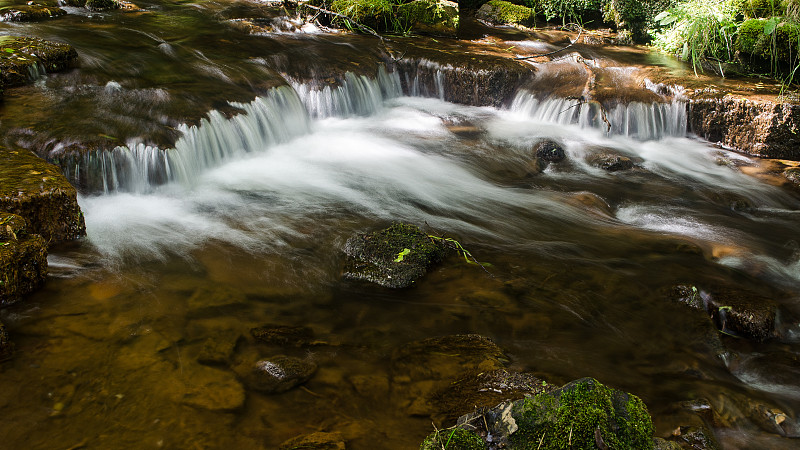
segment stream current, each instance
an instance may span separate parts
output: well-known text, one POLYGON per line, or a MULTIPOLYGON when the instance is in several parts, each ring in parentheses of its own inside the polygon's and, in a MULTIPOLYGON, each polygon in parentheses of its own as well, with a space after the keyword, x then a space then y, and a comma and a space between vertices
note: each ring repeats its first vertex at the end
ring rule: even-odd
MULTIPOLYGON (((218 22, 236 8, 213 3, 145 5, 141 14, 81 13, 26 29, 32 34, 59 38, 75 45, 82 57, 79 73, 51 76, 7 94, 1 125, 7 136, 48 143, 51 153, 87 134, 126 137, 116 150, 96 152, 75 165, 74 177, 91 170, 95 188, 79 196, 89 234, 84 243, 53 248, 46 287, 1 313, 18 348, 14 359, 0 366, 1 448, 276 448, 289 438, 319 430, 342 432, 352 449, 415 448, 432 429, 430 417, 413 411, 414 396, 391 366, 397 349, 414 340, 473 332, 490 338, 508 353, 511 369, 532 372, 554 384, 588 376, 643 398, 662 437, 689 420, 681 403, 705 398, 726 422, 715 430, 723 448, 795 448, 797 440, 768 431, 751 410, 778 408, 794 422, 800 410, 800 248, 797 242, 800 208, 798 195, 759 176, 759 162, 686 136, 684 104, 632 105, 613 111, 611 134, 569 100, 543 100, 523 90, 504 108, 463 106, 443 101, 435 86, 403 92, 400 75, 380 67, 348 74, 340 87, 321 87, 296 75, 310 66, 311 52, 340 62, 351 51, 363 56, 363 37, 300 35, 239 37, 218 22), (411 289, 395 291, 341 280, 344 242, 353 234, 378 229, 396 221, 415 223, 428 232, 456 237, 490 272, 453 255, 411 289), (667 298, 670 287, 681 284, 756 291, 780 302, 779 336, 760 344, 718 333, 702 314, 667 298), (247 362, 281 353, 315 362, 319 370, 303 387, 270 396, 243 388, 236 375, 247 362), (303 348, 279 348, 253 343, 248 330, 266 324, 310 327, 318 342, 303 348), (207 104, 218 109, 194 125, 174 124, 181 137, 166 151, 136 138, 162 132, 167 119, 207 104), (544 138, 563 143, 568 158, 541 171, 532 167, 531 147, 544 138), (630 170, 610 172, 587 163, 598 153, 622 154, 636 163, 630 170), (197 361, 210 342, 229 344, 229 364, 210 367, 197 361), (206 41, 227 42, 231 51, 208 51, 206 41), (123 44, 129 52, 124 62, 118 51, 123 44)), ((19 34, 21 25, 3 25, 3 34, 19 34)))

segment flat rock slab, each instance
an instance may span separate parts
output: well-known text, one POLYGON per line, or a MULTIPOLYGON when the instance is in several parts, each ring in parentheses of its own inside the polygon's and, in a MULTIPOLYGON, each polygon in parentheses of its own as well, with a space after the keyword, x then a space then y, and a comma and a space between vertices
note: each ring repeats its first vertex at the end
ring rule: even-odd
POLYGON ((348 259, 344 274, 345 278, 372 282, 388 288, 402 288, 409 287, 425 274, 432 265, 442 260, 445 254, 445 247, 441 240, 433 239, 414 225, 397 223, 385 229, 370 233, 357 235, 349 239, 344 247, 348 259))
POLYGON ((41 235, 48 244, 60 241, 74 240, 86 235, 84 218, 77 201, 77 191, 65 178, 57 167, 46 162, 29 151, 0 146, 0 211, 6 211, 24 217, 29 225, 28 233, 41 235))
POLYGON ((61 8, 35 4, 32 5, 20 5, 4 7, 0 8, 0 21, 15 22, 32 22, 46 20, 68 14, 61 8))
POLYGON ((0 36, 0 87, 7 87, 25 84, 36 79, 37 74, 41 72, 55 72, 75 67, 79 56, 72 46, 67 44, 48 41, 36 38, 8 36, 0 36))
MULTIPOLYGON (((0 306, 14 303, 43 284, 47 276, 47 250, 45 241, 41 236, 29 233, 25 220, 20 216, 8 213, 0 212, 0 306)), ((0 360, 4 351, 0 348, 0 360)))

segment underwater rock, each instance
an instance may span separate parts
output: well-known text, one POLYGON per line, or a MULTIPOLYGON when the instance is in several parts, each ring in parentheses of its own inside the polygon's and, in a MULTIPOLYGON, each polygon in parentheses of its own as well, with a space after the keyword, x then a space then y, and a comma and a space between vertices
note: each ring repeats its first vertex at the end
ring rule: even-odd
POLYGON ((35 80, 43 72, 53 72, 65 70, 74 67, 78 60, 78 54, 71 45, 42 40, 37 38, 10 36, 0 36, 0 87, 6 87, 22 85, 35 80))
POLYGON ((441 240, 434 240, 414 225, 396 223, 388 228, 367 234, 359 234, 347 240, 344 251, 348 257, 343 276, 348 279, 369 281, 388 288, 404 288, 410 286, 427 273, 431 266, 441 261, 445 255, 445 247, 441 240))
POLYGON ((775 335, 775 323, 778 305, 775 301, 752 292, 724 288, 712 290, 708 297, 708 311, 720 330, 724 332, 760 341, 765 340, 775 335))
POLYGON ((291 346, 298 347, 311 344, 313 341, 313 330, 307 327, 299 326, 271 325, 266 325, 250 329, 250 333, 256 341, 278 346, 291 346))
POLYGON ((235 411, 240 409, 244 406, 245 398, 245 392, 243 386, 236 379, 235 374, 223 370, 200 366, 191 368, 191 376, 186 382, 186 389, 181 402, 194 407, 211 411, 235 411))
POLYGON ((678 444, 678 448, 697 450, 717 450, 720 448, 714 437, 713 433, 704 427, 698 427, 682 426, 674 430, 668 442, 673 442, 678 444))
POLYGON ((0 211, 0 305, 7 305, 17 302, 25 295, 37 289, 44 283, 47 276, 47 250, 45 241, 41 236, 30 233, 25 220, 20 216, 0 211))
POLYGON ((10 341, 9 337, 4 324, 0 321, 0 361, 3 361, 11 357, 13 353, 13 345, 10 341))
POLYGON ((19 5, 4 7, 0 8, 0 21, 19 22, 26 22, 39 21, 65 15, 68 14, 62 8, 48 6, 37 4, 30 4, 28 5, 19 5))
MULTIPOLYGON (((479 411, 460 417, 452 436, 465 443, 461 448, 470 449, 486 449, 491 442, 492 448, 523 449, 534 448, 544 450, 565 448, 564 443, 571 443, 570 448, 629 449, 652 449, 654 428, 646 406, 638 397, 603 385, 593 378, 584 378, 569 383, 559 389, 514 401, 506 401, 487 411, 479 411)), ((431 442, 447 441, 452 430, 443 430, 428 436, 420 448, 436 448, 431 442)))
POLYGON ((537 158, 547 162, 558 162, 563 161, 566 157, 566 152, 560 144, 550 139, 546 139, 539 142, 533 146, 533 151, 537 158))
POLYGON ((531 8, 502 0, 492 0, 480 6, 476 13, 476 17, 491 24, 500 25, 519 25, 529 27, 534 26, 536 12, 531 8))
POLYGON ((346 449, 345 440, 341 432, 316 432, 314 433, 298 436, 283 443, 279 448, 281 450, 305 449, 328 450, 342 450, 346 449))
POLYGON ((63 176, 57 167, 44 161, 29 151, 20 149, 16 150, 0 146, 0 178, 3 182, 0 186, 0 211, 7 211, 25 218, 29 226, 27 230, 31 234, 38 234, 49 244, 62 241, 74 240, 86 235, 83 215, 77 202, 77 191, 63 176))
POLYGON ((631 169, 634 167, 634 163, 632 159, 628 157, 616 154, 603 152, 594 154, 587 157, 587 163, 595 167, 611 172, 631 169))
POLYGON ((219 331, 215 336, 207 338, 203 343, 198 354, 197 359, 198 363, 211 366, 225 366, 230 364, 237 345, 241 337, 240 333, 219 331))
POLYGON ((753 100, 731 96, 725 96, 721 98, 707 98, 700 94, 689 100, 688 117, 690 131, 712 142, 716 142, 745 153, 762 157, 795 160, 800 160, 800 136, 797 132, 800 127, 800 104, 780 103, 767 100, 753 100))
POLYGON ((673 286, 667 294, 670 299, 686 305, 694 309, 705 312, 706 310, 705 302, 701 296, 699 290, 696 286, 680 284, 680 285, 673 286))
POLYGON ((232 288, 212 286, 200 286, 188 300, 187 304, 188 308, 187 316, 192 318, 217 317, 235 310, 240 310, 246 307, 246 300, 245 296, 242 292, 232 288))
POLYGON ((247 380, 248 386, 255 390, 269 394, 279 393, 287 391, 308 381, 316 373, 317 366, 312 362, 297 358, 281 355, 257 361, 248 375, 247 380))

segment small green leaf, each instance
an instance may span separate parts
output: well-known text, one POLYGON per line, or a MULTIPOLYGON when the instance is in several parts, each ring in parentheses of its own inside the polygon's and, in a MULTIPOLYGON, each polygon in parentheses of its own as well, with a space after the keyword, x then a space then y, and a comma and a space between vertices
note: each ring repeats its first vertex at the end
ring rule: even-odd
POLYGON ((4 51, 8 53, 14 53, 14 49, 10 48, 5 48, 4 51))
POLYGON ((407 248, 405 248, 400 252, 399 252, 394 262, 402 262, 405 256, 411 253, 411 250, 407 248))
POLYGON ((769 35, 773 33, 775 30, 779 22, 779 18, 777 17, 773 17, 767 21, 764 26, 763 32, 765 35, 769 35))

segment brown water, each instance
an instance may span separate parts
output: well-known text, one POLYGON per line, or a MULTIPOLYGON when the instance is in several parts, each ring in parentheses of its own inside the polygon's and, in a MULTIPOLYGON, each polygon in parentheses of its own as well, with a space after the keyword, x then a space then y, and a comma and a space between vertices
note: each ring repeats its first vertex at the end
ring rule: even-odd
MULTIPOLYGON (((650 139, 605 134, 585 121, 556 119, 524 91, 508 109, 464 107, 436 99, 397 96, 398 80, 369 63, 380 50, 370 39, 324 35, 246 36, 219 22, 250 7, 211 3, 142 4, 145 13, 86 13, 35 25, 0 24, 2 32, 56 38, 73 44, 82 56, 82 69, 7 93, 0 122, 7 139, 35 143, 56 159, 61 143, 112 137, 115 144, 171 145, 180 129, 186 136, 161 159, 170 163, 169 183, 149 185, 147 174, 80 197, 90 235, 86 241, 51 251, 51 276, 43 289, 1 313, 18 348, 14 359, 1 365, 0 448, 275 448, 289 438, 319 430, 342 432, 352 449, 413 448, 432 430, 431 419, 412 404, 425 380, 410 379, 393 358, 399 348, 416 339, 475 332, 490 338, 507 352, 511 369, 533 372, 556 384, 587 376, 643 397, 662 436, 688 420, 679 403, 706 397, 730 425, 715 430, 724 448, 795 448, 797 440, 764 431, 747 411, 754 404, 782 410, 794 422, 800 409, 798 212, 799 194, 743 173, 757 171, 759 163, 683 136, 679 128, 654 128, 650 139), (491 275, 453 255, 412 289, 396 291, 340 280, 344 241, 353 234, 382 227, 394 221, 409 221, 455 237, 481 261, 490 263, 491 275), (782 305, 778 337, 760 345, 717 333, 703 315, 668 300, 665 291, 679 283, 752 290, 774 298, 782 305), (244 388, 239 375, 256 360, 281 353, 315 362, 319 369, 307 384, 281 394, 267 395, 244 388), (310 326, 317 341, 312 345, 284 348, 253 342, 248 330, 266 324, 310 326), (530 146, 544 137, 562 140, 570 158, 536 175, 529 170, 530 146), (632 156, 638 168, 609 174, 584 162, 600 150, 632 156), (352 70, 344 91, 319 91, 319 82, 272 90, 287 74, 291 80, 323 79, 352 70), (197 360, 209 343, 219 344, 230 363, 208 367, 197 360), (217 115, 195 128, 184 127, 210 108, 248 111, 236 120, 217 115), (478 127, 470 134, 455 134, 453 124, 478 127)), ((102 156, 111 165, 123 167, 119 154, 102 156)))

